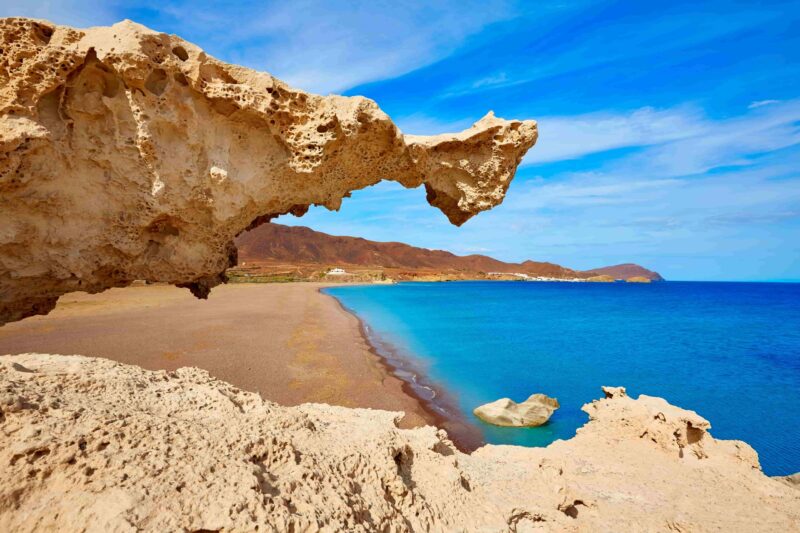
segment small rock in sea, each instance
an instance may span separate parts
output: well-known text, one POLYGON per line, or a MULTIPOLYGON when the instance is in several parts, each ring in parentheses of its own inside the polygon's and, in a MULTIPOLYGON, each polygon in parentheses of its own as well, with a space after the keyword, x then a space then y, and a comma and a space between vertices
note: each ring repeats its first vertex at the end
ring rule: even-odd
POLYGON ((500 426, 513 427, 533 427, 545 424, 550 418, 555 410, 560 407, 557 399, 549 397, 543 394, 538 393, 531 396, 523 402, 517 403, 507 397, 477 407, 473 412, 478 418, 487 423, 500 426))

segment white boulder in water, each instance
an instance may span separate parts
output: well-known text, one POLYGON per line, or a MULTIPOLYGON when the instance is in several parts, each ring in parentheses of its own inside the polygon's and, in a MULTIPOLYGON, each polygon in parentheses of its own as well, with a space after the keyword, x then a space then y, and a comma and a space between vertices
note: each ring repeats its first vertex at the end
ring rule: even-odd
POLYGON ((477 407, 473 412, 478 418, 487 423, 500 426, 517 427, 531 427, 543 425, 548 421, 556 409, 560 407, 557 399, 549 397, 543 394, 538 393, 531 396, 523 402, 517 403, 507 397, 477 407))

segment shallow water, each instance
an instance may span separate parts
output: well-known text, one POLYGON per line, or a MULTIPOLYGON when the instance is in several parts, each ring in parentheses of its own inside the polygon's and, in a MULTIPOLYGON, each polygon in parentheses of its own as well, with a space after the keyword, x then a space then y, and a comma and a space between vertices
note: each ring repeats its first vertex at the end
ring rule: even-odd
POLYGON ((800 284, 672 282, 648 284, 493 282, 458 282, 334 287, 325 290, 360 316, 382 347, 391 346, 415 365, 424 369, 424 378, 454 397, 464 416, 480 428, 487 442, 536 446, 571 437, 588 419, 579 407, 601 395, 600 385, 625 385, 630 395, 646 394, 663 397, 675 405, 694 410, 711 422, 714 437, 745 440, 758 451, 764 471, 771 476, 800 472, 800 284), (561 406, 547 425, 537 428, 500 428, 484 424, 471 414, 475 406, 506 396, 518 401, 537 391, 559 398, 561 406))

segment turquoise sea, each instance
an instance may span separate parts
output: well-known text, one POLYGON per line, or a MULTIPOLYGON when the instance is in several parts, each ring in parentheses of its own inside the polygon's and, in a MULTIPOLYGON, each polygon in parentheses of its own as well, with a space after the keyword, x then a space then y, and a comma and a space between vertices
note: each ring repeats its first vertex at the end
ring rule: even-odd
POLYGON ((696 411, 711 422, 714 437, 745 440, 758 451, 764 471, 769 475, 784 475, 800 471, 800 283, 761 283, 664 282, 649 284, 603 283, 455 282, 333 287, 325 290, 361 318, 376 347, 394 360, 400 374, 414 381, 423 395, 455 398, 455 410, 478 428, 486 442, 544 447, 555 439, 569 439, 588 419, 579 407, 601 396, 600 385, 626 386, 630 395, 646 394, 663 397, 675 405, 696 411), (561 406, 547 425, 537 428, 500 428, 484 424, 471 414, 475 406, 506 396, 518 401, 537 391, 559 398, 561 406))

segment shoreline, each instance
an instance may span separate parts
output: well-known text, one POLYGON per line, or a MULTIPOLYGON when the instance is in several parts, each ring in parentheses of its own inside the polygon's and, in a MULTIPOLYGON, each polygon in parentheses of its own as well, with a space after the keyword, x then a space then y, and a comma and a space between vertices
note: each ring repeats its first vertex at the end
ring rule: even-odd
MULTIPOLYGON (((387 342, 379 340, 376 334, 371 333, 369 325, 353 310, 344 305, 340 300, 331 294, 323 292, 327 287, 320 287, 316 290, 322 295, 333 299, 342 311, 352 316, 358 321, 360 334, 371 352, 387 374, 401 381, 402 391, 420 405, 425 415, 426 422, 438 428, 447 431, 448 437, 461 452, 470 453, 486 444, 479 429, 464 418, 451 395, 444 389, 426 380, 424 372, 415 366, 412 361, 387 342), (431 392, 432 396, 428 398, 421 394, 420 388, 431 392)), ((365 283, 353 285, 369 285, 365 283)))
POLYGON ((301 282, 281 284, 230 284, 216 288, 209 301, 197 300, 188 291, 165 285, 139 285, 92 294, 76 292, 64 296, 49 315, 32 317, 0 328, 0 354, 40 353, 77 354, 104 358, 149 369, 171 371, 183 367, 197 367, 244 390, 260 393, 264 398, 286 406, 315 403, 403 412, 397 423, 405 429, 429 425, 445 430, 458 449, 468 453, 485 444, 480 428, 466 419, 447 390, 429 381, 423 366, 376 336, 368 324, 333 295, 323 290, 342 284, 301 282))
POLYGON ((104 358, 153 370, 175 370, 182 367, 197 367, 244 390, 260 393, 264 398, 285 406, 314 403, 406 413, 396 421, 401 429, 427 425, 446 426, 446 422, 435 415, 374 349, 358 317, 343 309, 336 298, 318 290, 326 284, 297 284, 227 285, 215 288, 209 300, 197 300, 187 290, 163 285, 144 285, 106 291, 97 294, 73 293, 64 296, 50 315, 33 317, 0 328, 0 354, 32 353, 79 354, 104 358))

